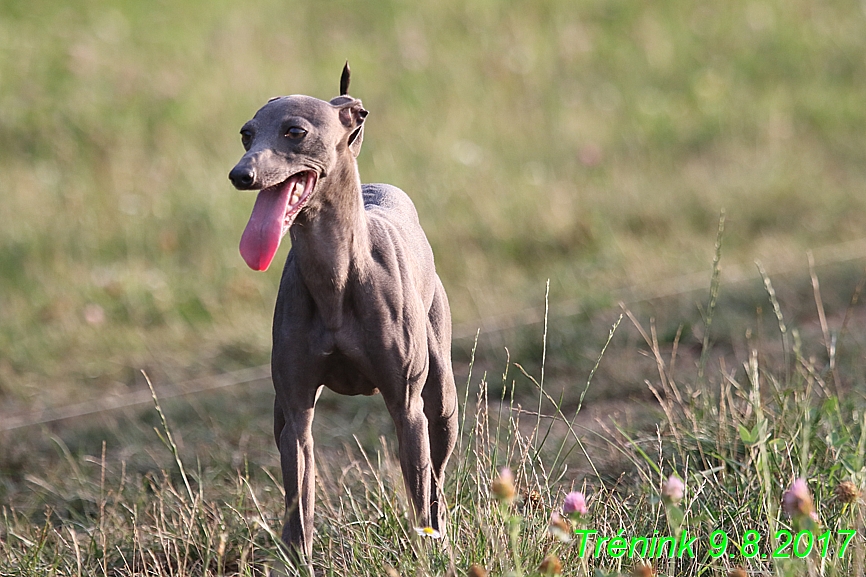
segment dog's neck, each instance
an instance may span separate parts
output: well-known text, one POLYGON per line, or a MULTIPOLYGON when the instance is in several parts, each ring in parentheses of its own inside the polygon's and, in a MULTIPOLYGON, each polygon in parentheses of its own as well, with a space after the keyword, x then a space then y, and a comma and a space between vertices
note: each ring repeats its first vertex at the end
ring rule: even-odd
POLYGON ((370 243, 367 218, 365 213, 360 179, 355 159, 345 150, 342 160, 328 176, 320 180, 309 205, 299 216, 291 228, 292 250, 299 266, 301 276, 329 329, 336 330, 341 326, 347 288, 352 278, 362 275, 370 255, 370 243))

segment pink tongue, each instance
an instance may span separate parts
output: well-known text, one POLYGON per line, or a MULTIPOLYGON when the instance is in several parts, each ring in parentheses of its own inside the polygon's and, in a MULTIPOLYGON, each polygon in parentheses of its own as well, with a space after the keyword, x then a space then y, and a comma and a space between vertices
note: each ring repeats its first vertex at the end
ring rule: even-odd
POLYGON ((289 179, 284 185, 261 190, 258 195, 251 215, 240 242, 240 254, 251 269, 261 271, 266 270, 272 261, 281 241, 285 214, 289 199, 289 193, 296 179, 289 179))

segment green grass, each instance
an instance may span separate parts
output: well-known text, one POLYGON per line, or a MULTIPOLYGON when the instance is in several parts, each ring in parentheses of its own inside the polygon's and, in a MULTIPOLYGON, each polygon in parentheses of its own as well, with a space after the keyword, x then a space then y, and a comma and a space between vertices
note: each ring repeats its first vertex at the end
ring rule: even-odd
POLYGON ((269 96, 292 92, 332 97, 344 58, 354 66, 352 90, 371 112, 360 164, 363 180, 395 183, 409 192, 419 209, 459 324, 536 304, 545 278, 551 279, 551 302, 575 299, 606 306, 612 289, 642 285, 702 269, 708 260, 720 208, 729 211, 728 261, 741 264, 802 262, 805 249, 862 237, 866 156, 861 142, 866 123, 865 16, 859 2, 734 1, 715 6, 689 0, 646 6, 624 1, 469 3, 452 0, 421 6, 395 2, 265 2, 253 7, 196 0, 154 6, 120 0, 77 3, 8 1, 0 25, 0 186, 0 392, 11 402, 31 404, 49 388, 59 403, 85 389, 97 394, 132 383, 139 367, 173 380, 262 362, 268 355, 267 333, 282 256, 267 275, 247 271, 236 251, 253 196, 232 190, 225 175, 241 153, 237 130, 269 96), (88 304, 102 307, 104 323, 85 322, 88 304))

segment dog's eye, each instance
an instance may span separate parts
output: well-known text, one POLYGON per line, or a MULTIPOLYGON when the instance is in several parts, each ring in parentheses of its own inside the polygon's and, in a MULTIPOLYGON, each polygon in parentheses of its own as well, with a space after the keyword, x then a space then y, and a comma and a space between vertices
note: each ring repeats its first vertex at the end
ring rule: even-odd
POLYGON ((285 136, 291 139, 299 139, 304 137, 308 132, 302 128, 295 126, 288 128, 288 130, 285 136))
POLYGON ((241 131, 241 141, 244 148, 248 150, 251 144, 252 136, 249 131, 241 131))

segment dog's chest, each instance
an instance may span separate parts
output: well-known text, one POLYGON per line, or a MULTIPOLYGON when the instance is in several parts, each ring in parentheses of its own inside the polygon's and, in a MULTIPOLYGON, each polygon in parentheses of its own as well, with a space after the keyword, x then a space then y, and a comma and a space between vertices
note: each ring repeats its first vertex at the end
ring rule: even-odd
POLYGON ((336 350, 327 356, 324 362, 323 384, 338 394, 351 395, 374 395, 380 392, 368 377, 364 368, 352 360, 340 351, 336 350))

